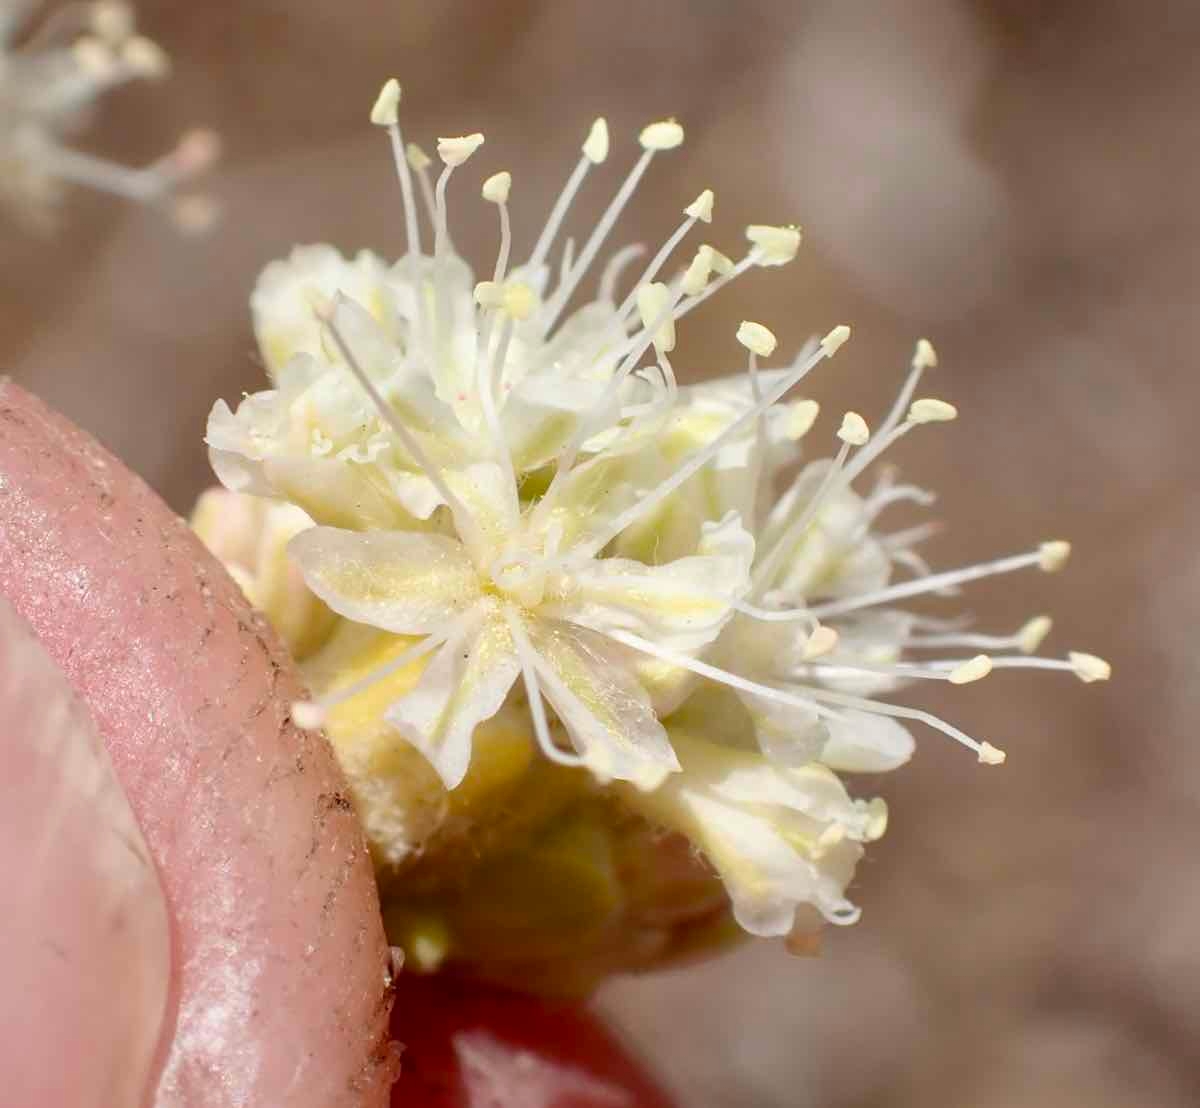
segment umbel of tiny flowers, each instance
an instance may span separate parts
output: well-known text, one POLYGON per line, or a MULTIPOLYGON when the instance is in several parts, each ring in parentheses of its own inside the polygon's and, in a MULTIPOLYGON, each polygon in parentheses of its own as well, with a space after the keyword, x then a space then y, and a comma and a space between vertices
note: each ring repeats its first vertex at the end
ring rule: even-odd
POLYGON ((96 101, 109 90, 134 80, 160 81, 169 74, 170 60, 159 45, 136 32, 132 7, 123 0, 104 0, 60 4, 36 21, 37 0, 0 0, 0 203, 23 222, 44 226, 52 222, 64 185, 81 185, 142 203, 166 205, 173 220, 185 231, 203 231, 216 217, 212 200, 204 194, 182 195, 179 187, 210 168, 218 155, 218 140, 210 130, 195 130, 184 134, 174 150, 145 168, 129 168, 74 148, 69 141, 89 122, 96 101))
POLYGON ((917 679, 967 684, 1001 668, 1066 669, 1086 681, 1108 678, 1108 665, 1092 655, 1034 656, 1051 623, 1038 615, 1011 634, 988 634, 903 606, 922 597, 950 597, 969 581, 1028 568, 1060 570, 1070 549, 1062 540, 971 567, 933 573, 917 550, 930 525, 883 531, 885 511, 933 499, 886 470, 860 490, 879 458, 912 430, 956 419, 954 406, 917 392, 938 357, 921 339, 896 401, 873 433, 863 415, 844 413, 828 457, 801 453, 819 410, 793 390, 850 337, 841 324, 775 368, 776 336, 757 320, 737 325, 746 372, 681 386, 671 360, 679 320, 751 268, 785 266, 799 251, 799 228, 752 224, 738 261, 705 244, 677 262, 684 239, 715 216, 710 189, 685 206, 681 222, 630 281, 625 274, 645 251, 627 245, 610 254, 589 297, 583 292, 642 177, 685 136, 676 120, 651 123, 639 135, 641 152, 591 231, 554 255, 577 193, 610 152, 607 125, 598 119, 526 260, 514 265, 508 170, 486 176, 480 194, 497 212, 500 245, 492 270, 479 282, 449 241, 449 184, 485 144, 480 133, 438 140, 441 170, 400 132, 398 83, 387 82, 370 116, 391 139, 408 247, 395 263, 313 245, 266 267, 252 298, 254 322, 273 388, 212 409, 207 435, 213 467, 228 492, 213 493, 195 523, 297 650, 316 696, 293 709, 301 726, 326 728, 351 782, 380 871, 389 923, 416 967, 451 958, 511 979, 598 975, 682 955, 724 935, 713 909, 714 877, 745 932, 799 937, 816 918, 844 925, 859 917, 845 893, 864 846, 886 829, 884 802, 852 799, 840 775, 896 769, 913 753, 908 721, 943 732, 994 766, 1005 754, 931 714, 880 698, 917 679), (688 844, 682 867, 671 844, 688 844))

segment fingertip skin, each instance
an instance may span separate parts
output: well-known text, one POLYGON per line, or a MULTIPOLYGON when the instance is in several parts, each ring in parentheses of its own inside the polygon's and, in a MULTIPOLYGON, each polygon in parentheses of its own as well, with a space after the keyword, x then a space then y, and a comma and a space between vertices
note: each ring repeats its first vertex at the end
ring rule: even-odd
POLYGON ((392 996, 387 974, 388 956, 370 862, 359 826, 330 750, 322 738, 294 728, 287 707, 302 691, 283 647, 189 530, 148 487, 81 431, 16 386, 0 378, 0 590, 30 625, 90 710, 163 878, 174 934, 174 1027, 165 1046, 155 1105, 217 1108, 252 1105, 370 1108, 386 1104, 397 1064, 387 1028, 392 996))
POLYGON ((673 1108, 673 1103, 620 1041, 586 1010, 575 1002, 547 1000, 465 982, 443 976, 425 977, 403 973, 397 981, 397 1003, 392 1022, 394 1037, 403 1047, 401 1075, 393 1091, 392 1108, 673 1108))

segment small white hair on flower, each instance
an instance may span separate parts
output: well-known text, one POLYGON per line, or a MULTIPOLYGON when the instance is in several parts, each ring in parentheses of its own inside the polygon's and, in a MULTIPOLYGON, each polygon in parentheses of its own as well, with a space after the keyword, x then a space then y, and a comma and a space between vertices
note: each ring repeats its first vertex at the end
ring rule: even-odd
POLYGON ((136 33, 132 6, 122 0, 95 0, 57 6, 32 26, 28 14, 39 5, 7 0, 0 4, 0 202, 19 218, 41 227, 50 223, 64 185, 77 184, 142 203, 166 205, 179 228, 191 232, 206 230, 217 216, 213 200, 204 194, 181 195, 178 188, 208 169, 218 157, 219 143, 211 130, 186 132, 173 151, 144 168, 130 168, 72 148, 66 141, 86 123, 92 104, 109 90, 135 80, 158 81, 168 74, 171 61, 159 45, 136 33))
MULTIPOLYGON (((1011 634, 988 634, 906 609, 910 599, 947 597, 969 582, 1026 568, 1060 569, 1070 548, 1060 540, 984 564, 934 573, 917 550, 931 525, 884 532, 879 519, 895 503, 930 504, 932 496, 884 471, 865 492, 855 486, 904 435, 958 416, 950 402, 915 395, 938 354, 921 339, 895 402, 877 426, 845 412, 826 458, 802 459, 819 410, 792 392, 851 337, 841 323, 777 368, 759 365, 776 354, 777 338, 767 324, 743 320, 735 336, 746 352, 746 373, 680 387, 672 361, 679 322, 751 268, 783 266, 797 255, 802 235, 797 227, 750 224, 745 255, 734 261, 706 244, 681 258, 683 241, 714 214, 708 189, 629 281, 641 247, 613 250, 584 303, 574 307, 643 177, 685 137, 674 119, 650 124, 637 136, 641 151, 588 235, 557 246, 579 189, 611 155, 607 123, 597 119, 527 256, 515 265, 508 171, 490 172, 477 194, 497 212, 496 262, 478 281, 450 240, 452 180, 486 156, 479 133, 439 140, 440 170, 401 133, 399 84, 388 82, 370 118, 388 133, 400 189, 408 249, 394 264, 366 252, 349 261, 328 246, 307 246, 265 269, 252 299, 255 327, 275 387, 212 411, 207 436, 214 470, 229 489, 297 504, 313 521, 288 546, 309 590, 344 622, 393 643, 385 662, 350 679, 329 681, 296 714, 308 726, 407 675, 373 712, 423 754, 447 791, 463 786, 485 722, 516 710, 544 760, 588 774, 649 819, 688 835, 722 876, 743 926, 758 934, 787 934, 805 903, 836 923, 858 918, 844 894, 863 844, 884 831, 881 804, 850 800, 835 773, 890 771, 912 756, 911 721, 942 731, 994 766, 1004 754, 929 713, 879 698, 921 678, 961 685, 1009 667, 1067 670, 1087 682, 1108 678, 1107 663, 1078 651, 1061 660, 1035 656, 1050 624, 1039 616, 1011 634)), ((368 828, 389 822, 368 812, 368 828)))

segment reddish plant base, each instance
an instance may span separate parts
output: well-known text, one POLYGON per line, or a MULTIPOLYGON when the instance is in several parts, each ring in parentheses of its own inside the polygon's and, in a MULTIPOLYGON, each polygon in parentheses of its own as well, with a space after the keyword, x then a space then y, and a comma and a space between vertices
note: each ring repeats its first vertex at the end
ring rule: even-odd
POLYGON ((402 974, 398 980, 391 1027, 396 1040, 403 1045, 401 1075, 392 1095, 393 1108, 671 1108, 673 1103, 626 1049, 586 1008, 574 1003, 540 999, 435 977, 402 974))

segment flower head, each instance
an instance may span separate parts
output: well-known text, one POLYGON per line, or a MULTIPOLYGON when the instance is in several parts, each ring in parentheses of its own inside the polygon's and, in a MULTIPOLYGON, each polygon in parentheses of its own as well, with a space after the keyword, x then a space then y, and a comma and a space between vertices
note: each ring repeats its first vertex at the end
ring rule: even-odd
MULTIPOLYGON (((208 130, 185 133, 175 150, 146 168, 128 168, 72 148, 67 141, 87 123, 95 102, 108 90, 134 80, 160 81, 169 73, 170 59, 156 43, 136 33, 132 7, 123 0, 102 0, 58 6, 32 28, 26 16, 35 5, 27 0, 0 0, 0 202, 26 221, 44 224, 51 218, 63 185, 80 184, 142 202, 157 203, 170 198, 178 186, 212 165, 217 153, 217 138, 208 130)), ((184 230, 202 230, 212 221, 213 207, 207 196, 174 196, 170 212, 184 230)))
MULTIPOLYGON (((1011 635, 988 635, 908 610, 907 601, 1022 567, 1060 568, 1068 548, 1059 542, 978 566, 934 574, 916 549, 930 529, 881 530, 889 506, 932 498, 884 471, 864 492, 859 487, 882 454, 914 429, 954 419, 954 406, 916 391, 937 355, 923 339, 896 402, 875 431, 853 411, 840 420, 831 456, 806 461, 800 449, 818 414, 814 402, 791 397, 805 376, 844 345, 850 329, 839 325, 775 368, 776 335, 762 322, 742 320, 735 333, 746 355, 746 373, 681 387, 671 361, 677 323, 749 268, 786 265, 801 245, 799 228, 751 225, 737 262, 706 244, 677 260, 684 239, 715 216, 709 189, 684 206, 682 222, 629 281, 640 247, 617 249, 588 283, 643 175, 685 136, 674 119, 650 124, 640 134, 641 153, 590 233, 550 262, 578 191, 610 152, 608 126, 598 119, 527 258, 515 265, 508 204, 514 176, 502 169, 483 180, 481 198, 496 209, 500 244, 492 270, 480 281, 450 243, 450 182, 485 148, 482 134, 438 140, 441 173, 399 130, 400 86, 387 83, 371 115, 391 138, 409 246, 394 264, 366 252, 349 261, 327 246, 303 247, 265 270, 251 303, 273 388, 212 410, 207 437, 216 474, 233 492, 291 502, 314 523, 292 536, 287 550, 334 629, 306 658, 315 698, 295 710, 305 725, 325 724, 358 794, 368 832, 385 871, 405 870, 409 899, 388 909, 425 944, 471 959, 472 935, 495 962, 498 906, 535 871, 582 883, 610 913, 629 825, 690 840, 723 882, 737 920, 750 933, 782 936, 806 928, 812 911, 837 924, 858 918, 845 893, 863 846, 885 830, 883 802, 851 799, 837 773, 895 769, 913 753, 906 721, 927 723, 995 765, 1004 755, 934 716, 881 698, 917 678, 966 683, 1008 666, 1070 670, 1089 681, 1108 676, 1100 658, 1033 658, 1049 623, 1040 616, 1011 635), (447 858, 469 857, 470 875, 443 889, 447 858)), ((670 947, 711 907, 672 914, 670 947)), ((563 938, 531 922, 540 908, 520 904, 542 952, 563 938)), ((642 963, 627 948, 601 944, 605 967, 642 963)))

